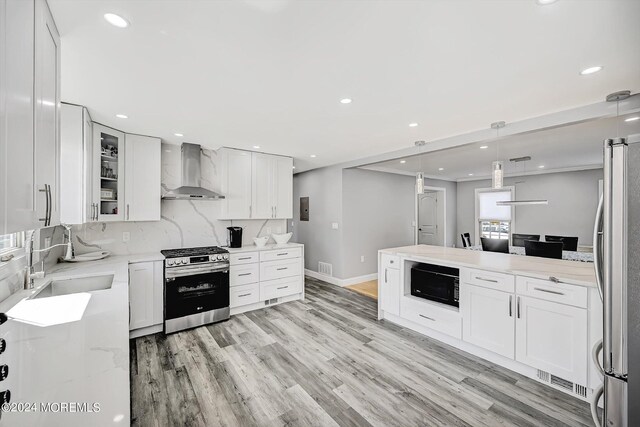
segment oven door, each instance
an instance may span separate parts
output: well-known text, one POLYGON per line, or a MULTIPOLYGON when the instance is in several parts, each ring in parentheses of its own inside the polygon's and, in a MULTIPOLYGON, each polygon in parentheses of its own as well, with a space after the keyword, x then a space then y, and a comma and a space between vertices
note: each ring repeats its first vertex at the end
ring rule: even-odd
POLYGON ((457 307, 459 306, 458 297, 458 278, 452 275, 415 268, 412 268, 411 275, 411 294, 415 296, 441 303, 457 307))
POLYGON ((229 266, 219 267, 196 265, 165 269, 165 320, 172 319, 217 309, 229 307, 229 266))

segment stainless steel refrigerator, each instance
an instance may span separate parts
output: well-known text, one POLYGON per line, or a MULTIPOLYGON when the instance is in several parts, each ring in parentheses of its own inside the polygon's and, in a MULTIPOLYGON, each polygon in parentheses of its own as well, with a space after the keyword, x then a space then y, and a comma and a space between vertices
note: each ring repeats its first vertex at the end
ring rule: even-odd
MULTIPOLYGON (((600 425, 610 427, 640 426, 640 134, 625 138, 610 139, 604 142, 604 183, 594 233, 594 252, 596 275, 603 303, 602 366, 598 366, 604 376, 604 414, 600 425)), ((592 402, 592 412, 596 412, 592 402)))

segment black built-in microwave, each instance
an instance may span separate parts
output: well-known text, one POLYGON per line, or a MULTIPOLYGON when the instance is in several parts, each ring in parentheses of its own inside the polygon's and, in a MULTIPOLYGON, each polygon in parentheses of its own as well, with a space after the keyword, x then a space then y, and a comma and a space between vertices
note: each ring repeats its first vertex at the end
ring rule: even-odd
POLYGON ((459 269, 431 264, 420 263, 411 268, 411 295, 448 305, 459 307, 459 269))

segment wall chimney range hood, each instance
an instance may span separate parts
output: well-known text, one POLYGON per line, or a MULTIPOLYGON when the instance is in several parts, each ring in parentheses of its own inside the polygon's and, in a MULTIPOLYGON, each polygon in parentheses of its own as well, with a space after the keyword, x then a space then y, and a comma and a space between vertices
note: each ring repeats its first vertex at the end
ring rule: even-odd
POLYGON ((182 186, 168 192, 162 196, 162 200, 215 200, 224 199, 225 197, 213 191, 201 187, 201 146, 196 144, 184 143, 181 146, 182 176, 182 186))

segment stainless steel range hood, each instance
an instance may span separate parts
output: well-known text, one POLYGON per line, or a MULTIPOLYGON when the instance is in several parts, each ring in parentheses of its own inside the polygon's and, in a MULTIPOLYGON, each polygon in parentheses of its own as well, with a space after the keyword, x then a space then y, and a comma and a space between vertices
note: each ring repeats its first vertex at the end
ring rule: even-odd
POLYGON ((170 191, 161 197, 165 200, 213 200, 224 199, 224 196, 210 190, 201 187, 201 165, 200 161, 201 155, 201 146, 196 144, 184 143, 181 146, 182 174, 182 186, 170 191))

